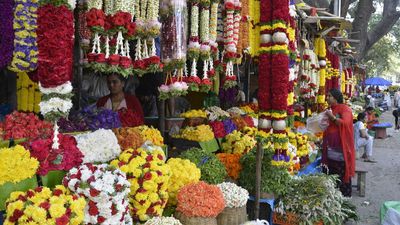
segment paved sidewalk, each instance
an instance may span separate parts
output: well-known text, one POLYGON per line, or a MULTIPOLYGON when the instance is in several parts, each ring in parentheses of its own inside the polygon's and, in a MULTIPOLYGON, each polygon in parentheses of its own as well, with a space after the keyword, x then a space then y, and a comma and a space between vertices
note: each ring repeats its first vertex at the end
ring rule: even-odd
MULTIPOLYGON (((376 225, 380 224, 380 206, 386 201, 400 201, 400 132, 395 132, 393 128, 391 128, 386 130, 390 137, 384 140, 378 139, 374 139, 373 159, 377 161, 377 163, 368 163, 364 162, 360 159, 355 163, 368 170, 366 181, 366 193, 365 197, 359 197, 357 190, 353 189, 352 202, 356 205, 360 220, 358 223, 349 223, 347 224, 372 225, 376 225)), ((390 122, 394 125, 394 118, 392 115, 392 110, 386 112, 379 118, 380 122, 390 122)), ((357 180, 353 179, 353 185, 357 180)))

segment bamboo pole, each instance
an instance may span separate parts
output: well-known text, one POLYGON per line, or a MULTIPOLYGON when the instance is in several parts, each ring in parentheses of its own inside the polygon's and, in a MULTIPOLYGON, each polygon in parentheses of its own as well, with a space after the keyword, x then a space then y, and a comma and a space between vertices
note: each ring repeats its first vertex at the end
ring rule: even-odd
POLYGON ((255 194, 255 205, 254 209, 255 209, 254 213, 255 219, 258 219, 259 218, 260 210, 260 201, 261 193, 260 189, 261 183, 261 176, 263 152, 262 144, 260 141, 257 143, 256 162, 256 175, 255 194))

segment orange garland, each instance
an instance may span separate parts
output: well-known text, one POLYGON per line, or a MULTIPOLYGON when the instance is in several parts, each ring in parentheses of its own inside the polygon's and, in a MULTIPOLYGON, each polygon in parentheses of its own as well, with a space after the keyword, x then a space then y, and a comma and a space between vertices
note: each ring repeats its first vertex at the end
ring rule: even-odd
POLYGON ((239 41, 237 47, 237 53, 241 55, 242 55, 243 51, 246 50, 249 46, 249 23, 247 19, 249 15, 249 0, 242 0, 241 3, 242 7, 241 9, 241 13, 242 21, 240 22, 239 29, 239 41))
POLYGON ((223 163, 228 173, 229 177, 235 180, 237 180, 241 171, 242 167, 240 163, 240 159, 241 155, 239 154, 232 154, 224 153, 220 153, 216 155, 219 160, 223 163))

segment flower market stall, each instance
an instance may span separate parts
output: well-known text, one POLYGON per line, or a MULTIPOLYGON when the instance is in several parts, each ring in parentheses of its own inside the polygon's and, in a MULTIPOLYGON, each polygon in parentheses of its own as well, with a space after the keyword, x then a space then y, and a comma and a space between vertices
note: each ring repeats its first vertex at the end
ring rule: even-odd
POLYGON ((145 224, 149 225, 176 224, 192 225, 203 224, 233 225, 250 224, 273 224, 294 224, 302 220, 310 223, 339 224, 348 219, 356 218, 354 209, 335 187, 335 177, 324 175, 298 176, 317 158, 321 136, 306 130, 306 118, 326 109, 326 92, 332 88, 340 88, 348 100, 353 96, 356 79, 352 69, 353 64, 345 57, 352 52, 349 43, 336 41, 336 37, 346 35, 340 25, 345 20, 312 22, 319 14, 311 15, 309 7, 286 0, 188 0, 5 0, 0 3, 0 27, 5 35, 0 36, 0 69, 10 71, 15 75, 16 99, 15 111, 5 116, 0 127, 0 157, 4 162, 0 167, 0 224, 145 224), (144 77, 150 77, 147 82, 154 83, 158 108, 158 126, 147 123, 127 103, 120 109, 108 109, 92 104, 82 105, 84 77, 94 78, 92 84, 99 93, 106 87, 105 78, 117 74, 127 80, 144 82, 144 77), (193 107, 181 113, 175 113, 175 101, 186 96, 203 96, 199 107, 193 107), (241 86, 247 86, 247 94, 252 78, 258 85, 257 103, 244 102, 241 95, 241 86), (166 122, 167 111, 170 117, 171 125, 166 122))

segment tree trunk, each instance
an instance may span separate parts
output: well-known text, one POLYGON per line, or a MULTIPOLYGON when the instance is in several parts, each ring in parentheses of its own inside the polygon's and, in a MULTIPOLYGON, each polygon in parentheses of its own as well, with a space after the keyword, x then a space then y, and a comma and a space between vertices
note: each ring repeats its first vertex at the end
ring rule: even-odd
POLYGON ((322 8, 328 8, 330 4, 330 1, 328 0, 304 0, 305 3, 313 7, 322 8))
POLYGON ((358 54, 356 59, 360 60, 364 57, 365 51, 365 47, 367 42, 368 32, 368 23, 372 14, 375 10, 373 6, 373 0, 363 0, 358 3, 355 15, 355 17, 352 24, 353 28, 352 31, 351 38, 354 39, 360 40, 360 43, 353 46, 357 48, 357 52, 358 54))

